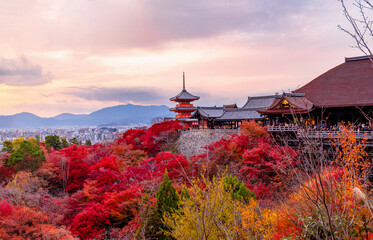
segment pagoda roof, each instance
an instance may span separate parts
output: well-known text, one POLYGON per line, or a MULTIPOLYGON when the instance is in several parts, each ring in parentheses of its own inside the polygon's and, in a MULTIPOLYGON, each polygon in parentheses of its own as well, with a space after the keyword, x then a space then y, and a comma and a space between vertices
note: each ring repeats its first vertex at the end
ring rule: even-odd
POLYGON ((276 97, 279 97, 279 95, 265 95, 267 96, 262 96, 248 97, 248 99, 244 106, 241 108, 251 109, 255 109, 259 110, 262 109, 266 109, 270 106, 271 106, 274 101, 276 97))
POLYGON ((241 109, 226 109, 221 117, 216 118, 215 121, 233 121, 246 120, 263 119, 264 117, 259 113, 255 110, 251 109, 239 108, 241 109))
POLYGON ((192 101, 197 100, 201 97, 197 96, 196 96, 188 92, 185 87, 185 74, 183 71, 183 90, 177 95, 169 99, 172 101, 184 101, 182 100, 188 101, 192 101))
POLYGON ((369 57, 364 56, 362 57, 346 58, 345 62, 327 71, 302 87, 292 92, 295 93, 304 93, 307 98, 314 103, 317 108, 334 107, 372 106, 373 106, 373 73, 372 62, 369 57))
POLYGON ((179 94, 169 99, 172 101, 183 100, 198 100, 200 97, 190 94, 189 92, 184 89, 179 93, 179 94))

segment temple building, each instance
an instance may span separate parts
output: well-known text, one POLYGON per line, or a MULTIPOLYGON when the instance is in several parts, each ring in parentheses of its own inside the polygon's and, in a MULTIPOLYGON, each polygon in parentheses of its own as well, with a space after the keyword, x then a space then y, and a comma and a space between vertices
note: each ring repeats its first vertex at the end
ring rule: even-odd
POLYGON ((254 120, 259 122, 263 124, 269 124, 269 119, 266 119, 266 116, 259 113, 258 111, 267 109, 272 104, 275 99, 279 97, 278 95, 267 95, 269 96, 248 97, 248 100, 242 108, 238 108, 236 104, 223 105, 222 107, 202 107, 198 106, 196 111, 192 114, 191 119, 198 119, 198 127, 203 129, 224 128, 238 128, 243 120, 254 120))
POLYGON ((177 118, 186 121, 193 121, 194 127, 203 128, 237 128, 245 120, 254 120, 265 125, 277 125, 297 123, 300 122, 312 126, 331 126, 341 122, 356 124, 361 124, 370 125, 373 129, 373 65, 370 57, 365 56, 361 57, 345 58, 345 62, 329 70, 311 81, 302 87, 289 93, 261 96, 249 97, 243 107, 238 108, 236 104, 225 105, 221 107, 194 107, 191 102, 200 98, 192 95, 185 90, 185 78, 183 78, 183 91, 175 97, 171 98, 171 101, 176 101, 180 104, 170 110, 178 113, 177 118))
POLYGON ((183 72, 183 88, 181 92, 177 95, 169 99, 172 101, 177 102, 176 107, 170 109, 170 110, 178 114, 175 116, 176 120, 180 121, 184 126, 188 127, 192 127, 196 122, 196 120, 190 118, 192 113, 196 111, 197 107, 193 106, 192 102, 198 100, 200 97, 193 95, 186 90, 185 85, 185 75, 183 72))
POLYGON ((276 125, 284 123, 293 123, 298 120, 295 119, 306 119, 305 121, 309 119, 309 114, 314 108, 314 104, 310 100, 306 98, 304 93, 284 93, 281 95, 276 96, 271 105, 266 108, 267 109, 258 110, 258 113, 267 116, 267 125, 276 125))
POLYGON ((334 124, 341 121, 354 123, 355 122, 367 122, 367 117, 372 118, 373 104, 373 71, 371 59, 367 56, 359 57, 345 58, 345 62, 331 69, 292 93, 303 93, 308 100, 313 103, 314 107, 309 112, 313 122, 324 122, 327 124, 334 124), (363 116, 367 114, 368 116, 363 116))
POLYGON ((274 124, 287 122, 302 121, 309 125, 318 125, 329 126, 334 125, 340 122, 351 123, 371 123, 373 107, 373 73, 372 62, 368 56, 361 57, 345 58, 345 62, 335 67, 324 73, 302 87, 282 96, 274 101, 269 108, 257 112, 267 116, 274 124))

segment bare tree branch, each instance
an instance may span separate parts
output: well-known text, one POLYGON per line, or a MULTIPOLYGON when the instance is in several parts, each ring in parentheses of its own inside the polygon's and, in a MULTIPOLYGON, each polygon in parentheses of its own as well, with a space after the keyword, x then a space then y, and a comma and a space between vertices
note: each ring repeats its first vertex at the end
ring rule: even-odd
POLYGON ((338 26, 339 29, 346 33, 355 41, 355 45, 351 47, 358 49, 371 59, 373 68, 373 58, 371 49, 369 45, 369 41, 373 39, 373 22, 371 19, 373 9, 373 5, 370 0, 354 0, 351 6, 348 7, 345 0, 337 0, 341 3, 343 14, 353 29, 349 30, 348 29, 339 25, 338 26), (351 9, 353 7, 356 9, 351 9), (356 10, 356 13, 353 11, 356 10))

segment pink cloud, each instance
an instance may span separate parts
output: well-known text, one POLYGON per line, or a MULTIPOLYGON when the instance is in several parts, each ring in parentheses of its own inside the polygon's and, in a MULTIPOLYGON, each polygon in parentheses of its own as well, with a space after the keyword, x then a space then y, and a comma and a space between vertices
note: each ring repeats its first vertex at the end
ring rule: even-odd
MULTIPOLYGON (((337 29, 337 25, 344 21, 338 2, 321 0, 310 1, 288 0, 280 1, 258 0, 206 0, 196 1, 150 0, 123 1, 115 0, 100 1, 94 0, 56 1, 18 0, 5 2, 0 11, 0 51, 3 59, 15 59, 15 56, 25 56, 31 64, 31 73, 18 74, 13 83, 27 80, 27 76, 38 76, 30 82, 47 84, 29 89, 19 87, 13 91, 2 89, 4 94, 10 95, 12 101, 17 101, 17 111, 31 106, 34 111, 58 113, 70 108, 75 111, 110 105, 125 101, 135 101, 141 104, 147 104, 151 99, 141 101, 141 98, 125 99, 119 98, 121 92, 115 92, 117 98, 108 100, 91 97, 102 88, 107 97, 111 97, 109 89, 124 89, 155 88, 163 92, 154 98, 154 104, 171 104, 167 99, 180 90, 181 72, 187 71, 187 85, 191 92, 201 95, 200 105, 218 105, 236 102, 242 106, 248 95, 271 94, 283 90, 293 89, 304 84, 330 68, 343 62, 343 57, 359 55, 359 52, 349 49, 350 39, 337 29), (62 90, 73 89, 87 89, 85 98, 58 94, 62 90), (53 73, 53 81, 49 81, 47 72, 53 73), (89 86, 96 86, 95 91, 89 92, 89 86), (38 99, 40 93, 46 96, 38 99)), ((1 105, 1 100, 7 99, 5 95, 0 101, 0 108, 15 111, 1 105)))

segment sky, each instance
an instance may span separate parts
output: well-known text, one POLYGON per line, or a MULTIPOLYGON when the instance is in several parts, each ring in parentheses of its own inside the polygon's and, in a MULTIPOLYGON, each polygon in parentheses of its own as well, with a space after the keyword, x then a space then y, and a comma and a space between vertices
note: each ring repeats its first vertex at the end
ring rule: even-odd
POLYGON ((201 99, 194 103, 200 106, 210 106, 236 103, 240 108, 250 96, 287 92, 300 87, 330 69, 344 62, 344 58, 363 55, 356 49, 352 48, 353 40, 338 28, 339 24, 348 28, 348 24, 343 16, 340 4, 337 0, 107 0, 0 0, 0 115, 9 115, 21 112, 30 112, 43 117, 49 117, 64 113, 89 113, 102 108, 121 104, 162 105, 173 106, 169 99, 182 90, 182 75, 185 71, 187 90, 201 99))

